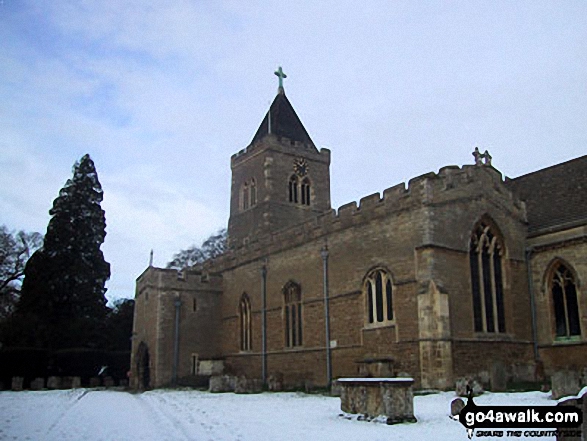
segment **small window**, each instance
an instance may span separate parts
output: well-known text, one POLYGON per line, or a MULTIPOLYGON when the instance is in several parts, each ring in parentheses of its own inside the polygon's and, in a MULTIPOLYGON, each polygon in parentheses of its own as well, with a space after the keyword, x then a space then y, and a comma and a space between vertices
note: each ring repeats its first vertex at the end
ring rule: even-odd
POLYGON ((240 337, 240 351, 248 351, 252 350, 251 322, 251 307, 249 298, 247 294, 243 292, 239 305, 240 337))
POLYGON ((289 202, 294 203, 298 203, 298 179, 295 175, 290 178, 289 185, 289 202))
POLYGON ((301 290, 300 285, 290 281, 284 286, 284 302, 285 336, 285 347, 292 347, 301 346, 303 342, 302 327, 303 320, 302 311, 301 290))
POLYGON ((246 182, 243 187, 242 194, 242 206, 243 210, 247 210, 249 207, 249 190, 248 185, 246 182))
POLYGON ((251 180, 250 191, 250 205, 251 207, 256 205, 257 201, 257 194, 256 183, 255 179, 253 179, 251 180))
POLYGON ((365 295, 367 300, 366 304, 367 312, 367 320, 369 324, 388 323, 394 321, 393 304, 393 287, 391 277, 387 272, 381 269, 378 269, 371 272, 365 280, 365 295))
POLYGON ((197 299, 194 297, 192 300, 192 312, 196 312, 197 310, 197 299))

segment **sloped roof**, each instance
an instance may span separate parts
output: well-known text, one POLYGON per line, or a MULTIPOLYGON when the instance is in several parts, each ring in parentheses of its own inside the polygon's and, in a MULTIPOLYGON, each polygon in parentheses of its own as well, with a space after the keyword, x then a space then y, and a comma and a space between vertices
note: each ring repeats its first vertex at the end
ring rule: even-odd
POLYGON ((506 185, 522 200, 526 203, 529 228, 529 233, 571 225, 583 221, 587 222, 587 155, 506 181, 506 185))
POLYGON ((265 116, 252 141, 254 143, 262 139, 270 133, 280 137, 287 138, 293 141, 297 141, 315 148, 314 144, 282 89, 281 88, 270 107, 269 111, 265 116), (270 128, 269 125, 269 115, 270 117, 270 128))

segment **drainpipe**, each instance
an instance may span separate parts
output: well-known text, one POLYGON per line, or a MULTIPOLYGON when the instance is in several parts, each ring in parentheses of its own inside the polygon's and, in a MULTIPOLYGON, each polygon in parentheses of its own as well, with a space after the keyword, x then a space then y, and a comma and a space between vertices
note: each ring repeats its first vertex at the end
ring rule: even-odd
POLYGON ((176 294, 174 302, 175 310, 175 321, 174 344, 174 355, 172 377, 172 384, 177 385, 178 374, 179 356, 179 331, 180 313, 180 309, 182 302, 179 294, 176 294))
POLYGON ((324 298, 325 320, 326 357, 327 383, 327 387, 330 388, 332 383, 332 366, 331 359, 330 336, 330 326, 329 303, 328 269, 328 258, 329 254, 327 245, 325 244, 321 251, 321 255, 323 263, 323 286, 324 298))
POLYGON ((531 247, 526 250, 526 258, 527 272, 529 292, 530 296, 532 328, 534 356, 535 361, 539 361, 540 357, 539 358, 537 335, 536 303, 535 302, 532 273, 531 266, 531 257, 533 250, 531 247))
POLYGON ((264 386, 266 385, 267 377, 267 343, 266 320, 266 310, 267 268, 267 259, 265 259, 263 265, 261 269, 262 281, 262 347, 262 381, 264 386))

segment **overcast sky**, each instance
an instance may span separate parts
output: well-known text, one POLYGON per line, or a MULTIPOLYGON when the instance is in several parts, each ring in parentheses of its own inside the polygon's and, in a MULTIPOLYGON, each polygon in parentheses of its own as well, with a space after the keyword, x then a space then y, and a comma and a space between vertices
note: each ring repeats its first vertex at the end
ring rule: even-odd
POLYGON ((70 176, 73 163, 88 152, 94 160, 103 189, 108 232, 102 249, 112 269, 108 297, 133 297, 135 279, 148 265, 150 248, 154 249, 156 266, 164 266, 176 251, 198 243, 228 223, 231 155, 249 144, 277 90, 276 68, 281 64, 286 75, 285 91, 316 145, 332 149, 331 183, 334 208, 445 165, 472 164, 472 148, 489 149, 496 169, 513 178, 587 153, 587 1, 556 1, 254 1, 0 0, 0 223, 12 228, 45 232, 53 199, 70 176))

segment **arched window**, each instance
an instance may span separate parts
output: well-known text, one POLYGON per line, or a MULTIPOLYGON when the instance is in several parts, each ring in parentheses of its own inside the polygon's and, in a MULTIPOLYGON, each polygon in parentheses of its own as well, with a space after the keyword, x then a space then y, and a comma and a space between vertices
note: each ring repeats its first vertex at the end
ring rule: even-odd
POLYGON ((393 287, 391 277, 387 272, 381 269, 378 269, 371 272, 366 279, 364 289, 367 300, 367 320, 369 324, 378 323, 387 323, 394 320, 393 305, 393 287))
POLYGON ((298 203, 298 179, 295 175, 290 178, 289 185, 289 201, 293 203, 298 203))
POLYGON ((239 307, 240 341, 240 351, 250 351, 252 348, 251 323, 251 310, 250 301, 248 296, 245 292, 241 297, 239 307))
POLYGON ((300 285, 290 281, 285 286, 283 290, 284 296, 284 307, 285 329, 285 347, 294 347, 302 345, 303 340, 302 335, 302 313, 301 290, 300 285))
POLYGON ((310 205, 310 182, 308 178, 306 178, 302 181, 301 188, 301 201, 302 205, 310 205))
POLYGON ((257 195, 256 182, 254 178, 251 180, 250 191, 250 205, 251 207, 257 204, 257 195))
POLYGON ((505 322, 503 288, 503 257, 504 249, 501 241, 497 235, 495 230, 487 221, 480 221, 474 229, 471 236, 469 258, 473 300, 474 326, 475 332, 505 332, 505 322))
POLYGON ((248 184, 245 182, 243 186, 242 195, 242 204, 243 210, 245 210, 249 208, 249 191, 248 184))
POLYGON ((569 267, 561 262, 557 262, 552 268, 549 280, 549 290, 552 296, 553 312, 555 320, 555 333, 556 337, 569 337, 581 335, 577 294, 577 286, 573 273, 569 267))

